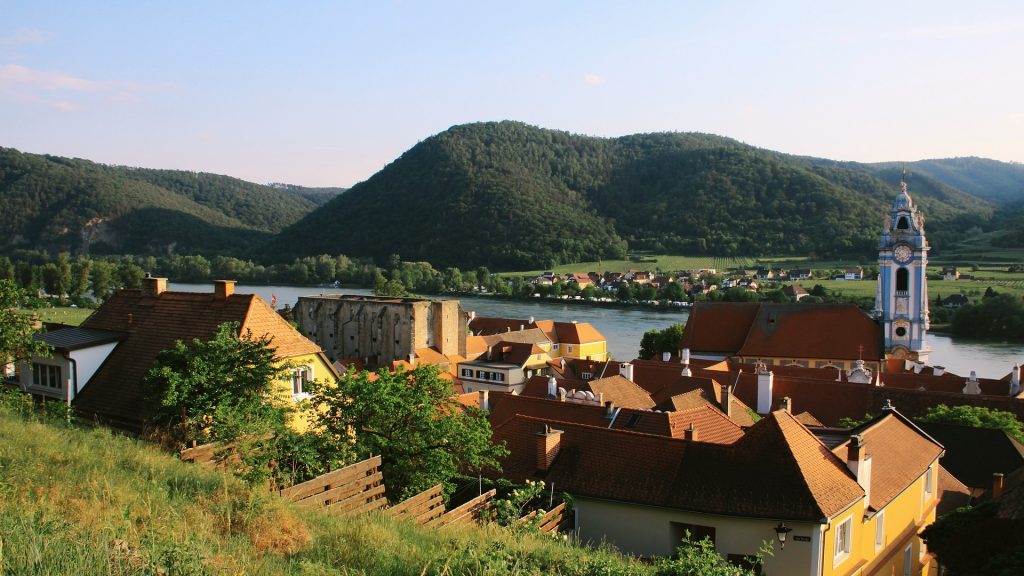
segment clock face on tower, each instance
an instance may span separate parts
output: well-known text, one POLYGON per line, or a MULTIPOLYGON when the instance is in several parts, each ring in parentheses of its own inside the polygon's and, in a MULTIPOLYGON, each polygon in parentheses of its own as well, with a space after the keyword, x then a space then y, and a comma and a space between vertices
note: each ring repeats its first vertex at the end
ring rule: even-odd
POLYGON ((908 246, 904 244, 902 244, 895 247, 893 253, 896 260, 901 263, 906 263, 910 261, 913 255, 912 249, 908 246))

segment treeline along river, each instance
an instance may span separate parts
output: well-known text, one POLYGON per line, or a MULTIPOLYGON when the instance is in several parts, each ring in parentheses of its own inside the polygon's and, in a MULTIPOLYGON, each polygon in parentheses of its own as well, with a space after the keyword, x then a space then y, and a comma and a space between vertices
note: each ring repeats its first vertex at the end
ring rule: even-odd
MULTIPOLYGON (((584 304, 575 304, 539 299, 535 301, 509 300, 485 297, 461 297, 462 309, 484 316, 528 319, 531 315, 537 319, 589 322, 608 338, 608 349, 614 359, 625 361, 635 358, 644 332, 653 329, 661 329, 686 320, 687 312, 679 310, 661 310, 644 307, 608 307, 584 304)), ((945 335, 929 333, 927 340, 933 351, 930 357, 930 364, 943 366, 954 373, 966 376, 973 370, 981 377, 998 378, 1007 374, 1015 362, 1024 362, 1024 345, 1017 343, 953 339, 945 335)), ((355 288, 330 288, 246 285, 240 284, 235 289, 241 293, 256 293, 269 302, 276 296, 278 308, 288 305, 293 306, 301 295, 332 294, 372 295, 372 290, 355 288)), ((213 286, 206 284, 171 283, 168 289, 182 291, 211 291, 213 286)))

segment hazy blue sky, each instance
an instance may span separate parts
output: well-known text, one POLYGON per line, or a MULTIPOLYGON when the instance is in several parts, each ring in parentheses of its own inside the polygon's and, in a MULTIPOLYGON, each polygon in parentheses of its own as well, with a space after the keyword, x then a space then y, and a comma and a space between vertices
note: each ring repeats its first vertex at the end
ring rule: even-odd
POLYGON ((422 139, 458 123, 510 119, 600 137, 660 131, 707 131, 779 151, 847 160, 874 161, 974 155, 1024 162, 1024 2, 879 2, 525 2, 218 2, 61 2, 0 0, 0 146, 119 164, 211 171, 255 181, 348 186, 368 177, 422 139))

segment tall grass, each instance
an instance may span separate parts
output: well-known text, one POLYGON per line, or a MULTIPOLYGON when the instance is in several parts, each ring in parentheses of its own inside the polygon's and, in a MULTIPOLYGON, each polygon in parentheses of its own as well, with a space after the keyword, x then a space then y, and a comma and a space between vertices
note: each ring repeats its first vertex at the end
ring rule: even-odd
POLYGON ((437 530, 414 526, 380 513, 345 519, 299 508, 227 475, 182 462, 148 444, 103 429, 63 425, 35 411, 20 394, 0 389, 0 575, 259 574, 303 574, 326 575, 371 574, 408 575, 441 574, 647 574, 652 568, 612 552, 581 549, 544 536, 513 533, 499 527, 461 526, 437 530))

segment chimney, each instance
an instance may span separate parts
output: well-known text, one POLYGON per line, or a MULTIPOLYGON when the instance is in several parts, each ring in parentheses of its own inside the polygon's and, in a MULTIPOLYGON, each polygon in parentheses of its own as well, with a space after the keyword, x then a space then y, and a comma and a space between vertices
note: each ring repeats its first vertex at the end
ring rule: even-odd
POLYGON ((479 409, 487 413, 490 413, 489 391, 485 389, 483 390, 479 390, 479 409))
POLYGON ((606 411, 606 417, 611 417, 614 412, 615 407, 613 401, 605 401, 604 404, 606 411))
POLYGON ((943 376, 945 372, 945 367, 943 366, 933 366, 933 375, 936 376, 943 376))
POLYGON ((523 331, 525 330, 525 326, 524 324, 520 324, 519 329, 519 331, 523 331))
POLYGON ((669 362, 671 355, 671 353, 667 351, 663 351, 665 352, 662 352, 662 361, 665 362, 669 362))
POLYGON ((416 355, 415 353, 410 353, 407 358, 408 362, 411 366, 415 368, 417 364, 417 360, 416 355))
POLYGON ((558 396, 557 382, 554 376, 550 376, 547 381, 547 397, 553 398, 558 396))
POLYGON ((533 316, 529 316, 527 324, 533 324, 535 323, 535 319, 533 316))
POLYGON ((148 296, 155 297, 166 291, 167 283, 167 278, 159 278, 148 276, 143 279, 142 292, 144 296, 148 296))
POLYGON ((684 365, 682 370, 681 372, 681 376, 686 377, 690 377, 692 376, 692 372, 689 367, 688 365, 684 365))
POLYGON ((684 364, 688 365, 690 362, 690 348, 683 348, 680 353, 680 360, 681 364, 684 364))
POLYGON ((1004 487, 1004 473, 993 473, 992 492, 992 498, 995 499, 999 498, 1002 495, 1004 487))
POLYGON ((1020 375, 1021 367, 1016 364, 1011 368, 1010 377, 1010 387, 1009 391, 1010 395, 1015 396, 1021 391, 1020 380, 1020 375))
POLYGON ((550 466, 557 456, 560 449, 560 442, 563 431, 552 429, 546 424, 544 431, 537 433, 536 468, 539 471, 545 472, 549 470, 550 466))
POLYGON ((854 475, 858 483, 865 492, 865 502, 870 503, 871 465, 871 456, 866 453, 865 444, 861 435, 852 435, 848 447, 848 456, 847 465, 849 469, 854 475))
POLYGON ((475 311, 469 311, 468 314, 468 319, 471 323, 475 318, 476 314, 475 311))
POLYGON ((731 417, 732 401, 732 396, 730 388, 726 383, 721 386, 721 396, 722 410, 727 417, 731 417))
POLYGON ((792 414, 792 402, 791 398, 787 396, 782 398, 780 404, 780 409, 784 410, 788 413, 792 414))
POLYGON ((557 391, 559 401, 561 402, 565 402, 568 393, 567 392, 564 388, 559 387, 557 391))
POLYGON ((215 300, 224 300, 233 295, 235 291, 235 280, 216 280, 214 282, 215 300))
POLYGON ((633 364, 626 362, 628 363, 620 363, 620 374, 629 381, 633 381, 633 364))
POLYGON ((758 362, 755 369, 757 380, 757 412, 761 414, 767 414, 771 412, 773 397, 774 374, 768 370, 763 362, 758 362))
POLYGON ((684 439, 688 440, 692 440, 694 441, 698 439, 698 435, 694 425, 692 421, 688 428, 684 430, 684 439))

